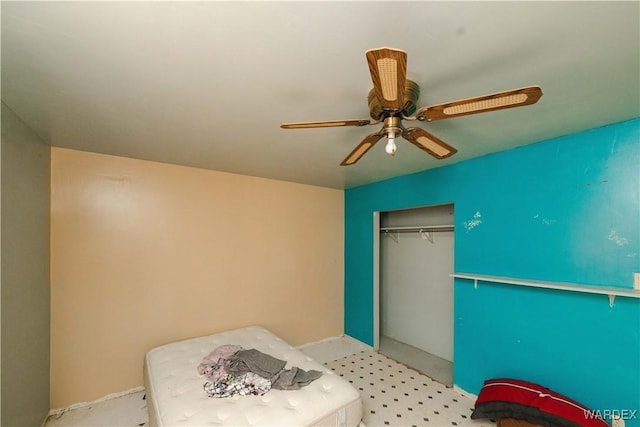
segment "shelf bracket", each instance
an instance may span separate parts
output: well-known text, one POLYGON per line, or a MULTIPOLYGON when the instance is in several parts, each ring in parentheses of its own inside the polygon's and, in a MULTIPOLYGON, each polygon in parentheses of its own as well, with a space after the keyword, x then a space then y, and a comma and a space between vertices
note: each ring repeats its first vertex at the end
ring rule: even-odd
POLYGON ((608 294, 609 300, 609 304, 610 308, 612 308, 614 307, 614 303, 616 295, 614 294, 608 294))
POLYGON ((399 232, 385 231, 386 236, 387 235, 393 240, 397 243, 399 242, 399 232))
POLYGON ((434 242, 434 238, 433 233, 420 229, 419 232, 422 239, 423 240, 427 240, 431 243, 433 244, 434 242))

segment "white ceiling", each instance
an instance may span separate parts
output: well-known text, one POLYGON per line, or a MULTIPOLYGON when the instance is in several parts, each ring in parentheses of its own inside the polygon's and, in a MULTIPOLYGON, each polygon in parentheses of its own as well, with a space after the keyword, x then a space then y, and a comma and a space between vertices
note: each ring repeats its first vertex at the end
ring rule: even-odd
POLYGON ((346 188, 457 162, 494 152, 640 116, 640 2, 620 2, 230 2, 2 2, 2 100, 50 145, 337 188, 346 188), (435 122, 418 124, 459 150, 455 157, 437 161, 407 142, 399 142, 396 157, 386 155, 381 142, 352 167, 338 165, 359 141, 379 127, 282 130, 278 125, 283 122, 368 118, 367 95, 372 86, 364 51, 383 46, 405 49, 408 55, 408 77, 421 85, 420 107, 536 84, 541 86, 545 96, 535 105, 435 122))

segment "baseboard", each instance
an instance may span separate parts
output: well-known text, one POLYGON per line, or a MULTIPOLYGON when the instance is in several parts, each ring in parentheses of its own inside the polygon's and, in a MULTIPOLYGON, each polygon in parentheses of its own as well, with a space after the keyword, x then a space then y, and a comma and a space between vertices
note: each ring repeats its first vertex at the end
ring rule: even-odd
POLYGON ((140 386, 125 391, 113 393, 109 394, 98 399, 93 401, 76 403, 69 406, 68 407, 52 409, 50 410, 47 418, 53 416, 57 416, 69 411, 86 407, 102 402, 117 398, 124 396, 142 391, 144 391, 144 386, 140 386))
POLYGON ((362 346, 366 347, 370 350, 374 350, 373 346, 372 346, 361 341, 348 335, 342 335, 344 338, 352 341, 362 346))
POLYGON ((366 347, 369 349, 373 348, 367 344, 360 341, 354 338, 344 334, 337 336, 329 337, 313 342, 303 344, 296 347, 298 349, 303 349, 310 346, 314 346, 314 345, 332 341, 339 339, 345 339, 366 347))
POLYGON ((298 349, 304 349, 304 348, 331 341, 341 338, 343 336, 334 336, 330 337, 324 338, 323 339, 316 341, 303 344, 296 347, 298 349))
POLYGON ((475 402, 476 401, 478 396, 472 393, 470 393, 466 391, 458 386, 454 384, 453 389, 456 392, 461 395, 474 401, 475 402))

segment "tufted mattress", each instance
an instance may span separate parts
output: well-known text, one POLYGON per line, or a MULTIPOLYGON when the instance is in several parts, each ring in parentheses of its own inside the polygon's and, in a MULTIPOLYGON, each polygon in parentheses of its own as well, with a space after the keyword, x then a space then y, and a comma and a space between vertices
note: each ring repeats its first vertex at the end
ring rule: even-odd
POLYGON ((362 403, 358 392, 348 382, 262 327, 254 326, 169 344, 150 350, 145 357, 144 372, 150 426, 201 426, 214 425, 237 426, 357 426, 362 419, 362 403), (246 349, 253 348, 287 362, 286 369, 295 366, 305 370, 319 370, 324 373, 320 378, 298 390, 272 390, 261 396, 236 396, 224 398, 208 398, 203 389, 206 378, 198 374, 197 367, 203 357, 219 346, 224 344, 240 345, 246 349))

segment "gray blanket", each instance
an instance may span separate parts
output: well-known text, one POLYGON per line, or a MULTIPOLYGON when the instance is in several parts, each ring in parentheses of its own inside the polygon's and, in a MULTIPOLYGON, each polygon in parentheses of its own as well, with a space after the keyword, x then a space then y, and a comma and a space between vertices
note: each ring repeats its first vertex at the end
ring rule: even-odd
POLYGON ((306 371, 296 367, 289 369, 285 369, 286 362, 254 349, 239 350, 225 362, 225 369, 227 373, 234 375, 240 375, 251 372, 270 380, 272 388, 284 390, 295 390, 307 385, 322 375, 322 372, 315 370, 306 371))

